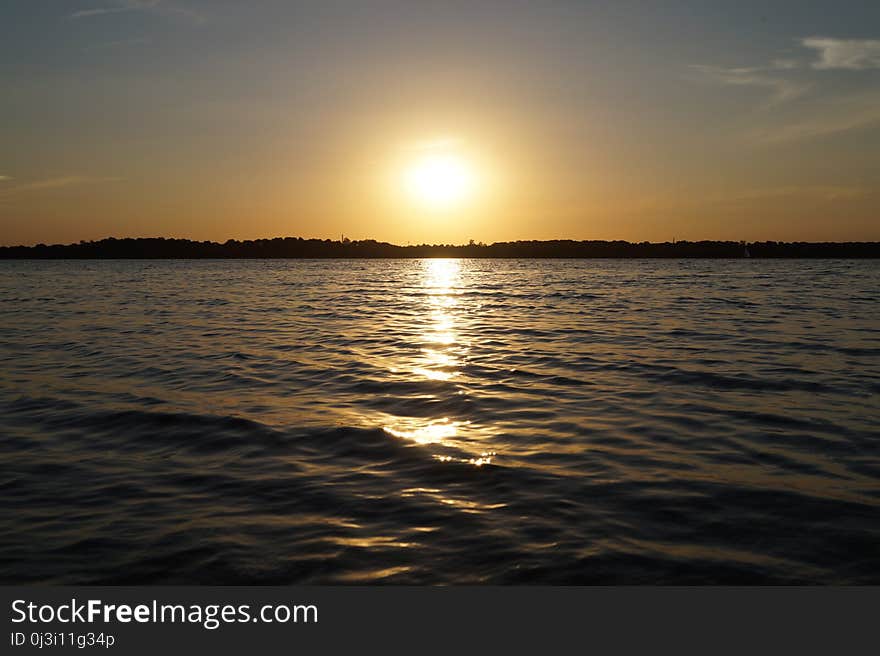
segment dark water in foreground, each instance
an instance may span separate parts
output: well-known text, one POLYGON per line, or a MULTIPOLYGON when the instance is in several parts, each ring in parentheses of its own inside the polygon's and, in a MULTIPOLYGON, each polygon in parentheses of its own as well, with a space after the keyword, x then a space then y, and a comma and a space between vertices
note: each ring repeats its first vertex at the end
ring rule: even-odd
POLYGON ((412 260, 398 261, 0 262, 0 583, 145 583, 880 583, 880 263, 868 261, 621 261, 412 260))

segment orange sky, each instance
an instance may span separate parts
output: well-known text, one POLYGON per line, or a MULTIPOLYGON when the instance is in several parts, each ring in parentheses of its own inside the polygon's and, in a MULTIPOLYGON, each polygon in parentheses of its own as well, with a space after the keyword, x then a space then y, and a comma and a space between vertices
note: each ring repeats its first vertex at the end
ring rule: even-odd
POLYGON ((32 3, 10 3, 0 21, 20 28, 0 43, 4 100, 0 108, 0 240, 4 245, 67 242, 111 236, 162 236, 217 240, 282 236, 374 238, 399 243, 487 241, 560 238, 591 239, 880 240, 880 33, 864 31, 880 24, 880 9, 856 3, 840 16, 817 10, 764 12, 757 28, 751 2, 733 10, 728 4, 684 2, 661 11, 631 4, 483 2, 430 7, 421 3, 259 3, 259 12, 232 2, 109 2, 36 9, 32 3), (411 198, 403 181, 424 143, 439 143, 474 172, 473 189, 463 201, 438 208, 411 198))

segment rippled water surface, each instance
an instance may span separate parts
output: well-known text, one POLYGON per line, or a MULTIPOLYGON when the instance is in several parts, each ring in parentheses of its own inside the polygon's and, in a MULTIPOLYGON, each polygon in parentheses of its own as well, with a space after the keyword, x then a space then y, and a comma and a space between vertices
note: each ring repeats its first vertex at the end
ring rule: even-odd
POLYGON ((880 263, 869 261, 639 261, 462 260, 272 261, 110 261, 0 262, 0 582, 117 583, 880 583, 880 263))

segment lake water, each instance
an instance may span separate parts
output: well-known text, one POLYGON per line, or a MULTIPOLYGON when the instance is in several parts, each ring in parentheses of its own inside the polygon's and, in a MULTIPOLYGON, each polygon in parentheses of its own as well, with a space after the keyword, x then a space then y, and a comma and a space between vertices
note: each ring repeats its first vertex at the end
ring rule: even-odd
POLYGON ((880 583, 880 261, 662 260, 241 260, 235 261, 0 261, 0 583, 363 583, 880 583))

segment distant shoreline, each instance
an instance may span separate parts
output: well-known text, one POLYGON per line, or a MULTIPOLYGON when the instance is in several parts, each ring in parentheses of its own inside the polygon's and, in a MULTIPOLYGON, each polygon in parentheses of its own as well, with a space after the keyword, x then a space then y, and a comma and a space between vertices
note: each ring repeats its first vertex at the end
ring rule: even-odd
POLYGON ((821 258, 854 259, 880 258, 880 242, 784 242, 682 241, 670 242, 584 241, 562 240, 498 242, 492 244, 472 243, 464 245, 411 245, 403 246, 372 240, 328 240, 287 237, 281 238, 218 242, 203 242, 184 239, 148 238, 105 239, 64 245, 8 246, 0 247, 0 259, 404 259, 448 257, 459 258, 535 258, 558 259, 607 258, 624 259, 665 258, 670 259, 693 258, 728 259, 743 258, 821 258))

